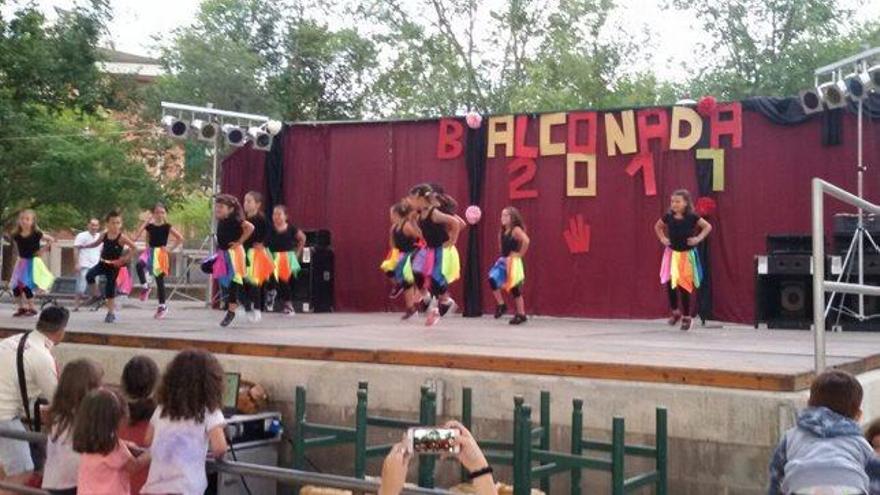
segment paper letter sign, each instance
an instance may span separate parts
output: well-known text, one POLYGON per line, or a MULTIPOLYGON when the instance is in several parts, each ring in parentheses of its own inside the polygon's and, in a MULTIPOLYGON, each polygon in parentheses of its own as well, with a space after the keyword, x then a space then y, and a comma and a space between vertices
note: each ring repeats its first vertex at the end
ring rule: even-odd
POLYGON ((509 185, 509 198, 512 200, 537 198, 539 194, 537 190, 533 189, 522 189, 525 185, 534 179, 537 170, 537 166, 534 160, 529 158, 515 158, 508 166, 508 172, 511 177, 509 185), (521 175, 514 177, 519 171, 522 171, 521 175))
POLYGON ((591 155, 595 155, 597 147, 598 115, 596 112, 576 112, 568 114, 568 128, 567 149, 569 153, 575 153, 591 155), (581 132, 581 128, 585 128, 586 132, 581 132))
POLYGON ((441 119, 439 125, 439 133, 437 145, 437 157, 440 159, 454 159, 461 155, 463 149, 462 138, 464 131, 464 127, 461 122, 454 119, 441 119))
POLYGON ((544 114, 540 115, 539 138, 541 156, 553 156, 566 154, 566 146, 565 142, 553 142, 551 136, 552 127, 566 124, 566 113, 554 113, 552 114, 544 114))
POLYGON ((669 124, 668 115, 666 109, 644 109, 638 111, 638 125, 639 149, 641 153, 646 153, 650 151, 650 141, 656 139, 660 139, 660 150, 663 151, 669 149, 669 124))
POLYGON ((525 158, 536 158, 538 155, 538 149, 533 146, 527 146, 525 143, 529 120, 527 115, 516 115, 515 136, 515 156, 525 158))
POLYGON ((636 142, 635 119, 633 110, 627 110, 620 113, 623 127, 622 129, 612 113, 605 113, 605 128, 608 156, 616 156, 618 153, 623 154, 629 154, 636 153, 637 149, 636 142))
POLYGON ((721 148, 720 139, 721 135, 729 135, 731 138, 731 144, 733 148, 740 148, 742 145, 742 110, 739 102, 718 105, 716 110, 710 117, 710 148, 721 148))
POLYGON ((567 157, 566 190, 567 197, 587 197, 596 196, 597 192, 596 175, 597 164, 595 155, 590 155, 575 153, 569 153, 567 157), (586 165, 587 178, 587 182, 586 186, 576 186, 577 165, 586 165))
POLYGON ((656 196, 656 184, 653 157, 653 154, 649 152, 644 152, 634 157, 626 169, 627 175, 634 176, 640 170, 642 171, 644 186, 644 192, 646 196, 656 196))
POLYGON ((712 187, 713 191, 724 191, 725 183, 725 153, 724 149, 700 149, 696 150, 696 160, 712 160, 712 170, 713 182, 712 187))
POLYGON ((703 121, 696 111, 688 107, 675 106, 672 110, 670 148, 672 150, 688 150, 694 147, 698 142, 702 134, 703 126, 703 121), (687 123, 689 126, 689 132, 682 136, 682 123, 687 123))
POLYGON ((514 147, 514 118, 511 114, 506 116, 500 116, 490 117, 487 140, 488 154, 489 159, 496 157, 496 145, 504 145, 504 156, 508 157, 512 155, 514 147), (504 126, 503 130, 499 129, 499 126, 504 126))

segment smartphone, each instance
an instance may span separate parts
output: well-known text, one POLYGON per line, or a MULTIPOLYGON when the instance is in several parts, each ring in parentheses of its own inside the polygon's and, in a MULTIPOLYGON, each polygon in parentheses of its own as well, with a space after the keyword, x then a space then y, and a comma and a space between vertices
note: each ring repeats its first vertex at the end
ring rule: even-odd
POLYGON ((455 442, 460 434, 459 430, 450 428, 432 427, 416 427, 408 429, 406 437, 407 439, 407 449, 414 454, 425 455, 456 454, 460 452, 460 447, 455 442))

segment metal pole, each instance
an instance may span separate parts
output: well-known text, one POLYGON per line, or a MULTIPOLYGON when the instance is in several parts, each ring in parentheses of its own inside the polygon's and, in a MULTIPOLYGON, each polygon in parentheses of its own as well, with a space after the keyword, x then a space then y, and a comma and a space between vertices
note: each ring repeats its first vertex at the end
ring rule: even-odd
MULTIPOLYGON (((859 198, 864 198, 863 191, 863 141, 862 128, 863 106, 863 100, 860 99, 858 103, 857 144, 857 163, 858 167, 857 178, 857 194, 859 198)), ((858 236, 858 285, 864 285, 864 210, 858 207, 858 218, 856 235, 858 236)), ((858 315, 859 321, 865 321, 864 304, 864 294, 858 294, 858 315)))
POLYGON ((825 333, 824 300, 825 296, 824 277, 825 262, 824 257, 824 209, 823 184, 821 180, 815 177, 812 181, 812 241, 813 263, 813 307, 814 323, 813 327, 814 337, 814 348, 815 370, 817 374, 825 369, 825 333))
MULTIPOLYGON (((215 203, 215 198, 219 191, 218 182, 219 152, 218 139, 213 139, 212 156, 212 183, 211 208, 211 216, 210 247, 210 253, 213 257, 215 253, 215 247, 214 238, 216 234, 217 221, 214 215, 215 203)), ((213 277, 208 277, 207 288, 206 306, 211 307, 213 300, 213 277)))

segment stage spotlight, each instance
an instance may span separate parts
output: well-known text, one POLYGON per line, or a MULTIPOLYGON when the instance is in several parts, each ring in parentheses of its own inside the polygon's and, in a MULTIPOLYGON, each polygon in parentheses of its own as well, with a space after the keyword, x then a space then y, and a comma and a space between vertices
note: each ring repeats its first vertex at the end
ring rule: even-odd
POLYGON ((866 72, 859 72, 848 75, 844 80, 848 94, 852 100, 861 100, 867 98, 869 91, 873 86, 870 75, 866 72))
POLYGON ((194 134, 199 140, 206 141, 212 141, 217 138, 218 128, 217 124, 207 121, 199 119, 195 119, 191 123, 190 127, 192 128, 194 134))
POLYGON ((271 149, 272 139, 271 135, 259 127, 254 126, 248 129, 248 134, 253 144, 253 149, 267 151, 271 149))
POLYGON ((874 65, 867 70, 867 74, 869 75, 871 82, 872 88, 880 88, 880 65, 874 65))
POLYGON ((187 123, 171 115, 165 115, 161 121, 164 128, 169 135, 175 138, 182 139, 186 138, 188 130, 188 126, 187 123))
POLYGON ((846 106, 845 93, 846 95, 846 85, 841 81, 829 81, 819 85, 817 89, 820 93, 823 101, 828 109, 834 109, 846 106))
POLYGON ((282 131, 283 125, 281 121, 275 120, 269 120, 264 125, 265 129, 270 135, 275 136, 282 131))
POLYGON ((805 114, 810 114, 819 112, 823 110, 822 103, 822 99, 820 93, 815 89, 800 90, 799 96, 800 102, 805 114))
POLYGON ((224 124, 222 127, 222 131, 226 139, 227 144, 234 147, 240 147, 244 146, 246 141, 245 130, 237 125, 229 124, 224 124))

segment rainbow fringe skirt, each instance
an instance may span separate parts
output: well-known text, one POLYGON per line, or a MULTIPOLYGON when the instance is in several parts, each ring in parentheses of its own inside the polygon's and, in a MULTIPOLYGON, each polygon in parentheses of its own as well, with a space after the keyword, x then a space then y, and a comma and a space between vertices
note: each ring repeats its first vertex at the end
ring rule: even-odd
POLYGON ((283 283, 286 283, 297 276, 301 268, 296 251, 285 251, 281 252, 273 253, 273 274, 277 280, 283 283))
POLYGON ((442 287, 447 286, 460 278, 460 260, 458 250, 454 245, 449 247, 444 247, 432 248, 428 247, 420 249, 413 254, 412 265, 413 272, 424 276, 427 284, 442 287))
POLYGON ((398 283, 412 284, 414 281, 414 276, 412 263, 413 253, 403 252, 396 248, 391 248, 385 259, 380 265, 380 270, 386 273, 392 273, 394 281, 398 283))
POLYGON ((665 284, 669 283, 673 289, 680 288, 690 293, 699 288, 703 277, 701 265, 698 253, 696 249, 691 249, 687 251, 675 251, 668 247, 664 250, 660 273, 660 278, 661 284, 665 284))
POLYGON ((247 282, 255 286, 260 286, 272 276, 275 270, 275 264, 272 255, 268 249, 264 247, 253 247, 247 250, 247 261, 246 278, 247 282))
POLYGON ((245 250, 240 245, 233 249, 223 250, 218 250, 212 268, 212 276, 222 287, 227 288, 233 283, 242 284, 247 271, 245 250))
POLYGON ((10 284, 13 289, 18 288, 27 288, 33 291, 36 290, 49 291, 53 284, 55 278, 40 257, 34 257, 32 258, 19 258, 14 268, 10 284))
POLYGON ((523 284, 525 279, 524 266, 521 256, 508 256, 499 258, 489 271, 489 277, 498 288, 509 292, 510 290, 523 284))
POLYGON ((140 261, 144 262, 148 271, 154 277, 164 276, 170 274, 170 263, 168 251, 165 247, 156 247, 145 250, 140 257, 140 261))

